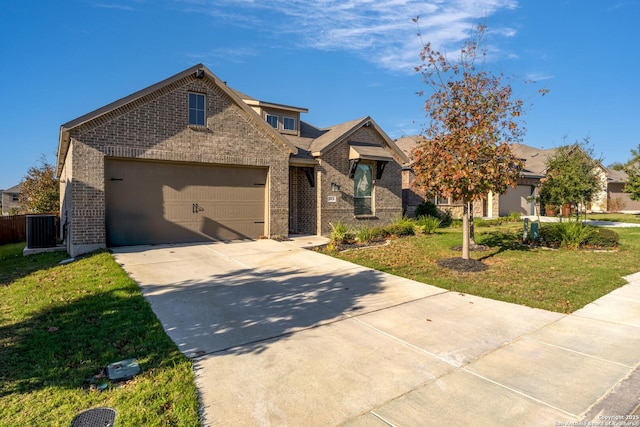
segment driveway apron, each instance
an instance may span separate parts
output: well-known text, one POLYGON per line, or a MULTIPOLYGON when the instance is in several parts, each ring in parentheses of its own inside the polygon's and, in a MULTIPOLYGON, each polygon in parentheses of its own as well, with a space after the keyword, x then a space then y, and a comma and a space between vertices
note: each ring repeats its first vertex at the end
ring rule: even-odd
POLYGON ((243 242, 130 247, 113 249, 116 260, 140 286, 166 331, 185 355, 192 358, 202 401, 203 425, 271 426, 477 426, 500 425, 558 426, 592 417, 596 421, 608 411, 600 402, 632 377, 640 362, 640 275, 629 276, 629 284, 569 316, 453 292, 345 262, 283 242, 260 240, 243 242))

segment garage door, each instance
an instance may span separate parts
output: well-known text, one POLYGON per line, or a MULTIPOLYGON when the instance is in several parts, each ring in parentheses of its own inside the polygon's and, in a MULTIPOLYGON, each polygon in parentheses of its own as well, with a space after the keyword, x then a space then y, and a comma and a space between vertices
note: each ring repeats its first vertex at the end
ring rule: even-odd
POLYGON ((508 216, 510 213, 515 212, 525 215, 533 215, 532 202, 526 199, 532 195, 533 187, 529 185, 519 185, 515 188, 509 188, 506 193, 500 196, 499 203, 499 216, 508 216))
POLYGON ((265 234, 265 197, 267 173, 267 168, 250 168, 107 159, 105 166, 106 228, 108 246, 117 246, 147 244, 198 242, 212 240, 231 240, 256 238, 265 234))

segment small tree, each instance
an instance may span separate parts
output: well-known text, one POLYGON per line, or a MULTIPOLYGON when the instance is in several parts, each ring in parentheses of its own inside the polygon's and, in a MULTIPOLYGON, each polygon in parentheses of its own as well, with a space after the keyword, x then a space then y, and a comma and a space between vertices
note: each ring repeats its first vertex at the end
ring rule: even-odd
POLYGON ((430 125, 413 152, 413 167, 416 178, 413 185, 431 195, 436 194, 462 201, 464 206, 462 258, 469 259, 469 208, 472 201, 480 200, 491 191, 497 194, 505 192, 508 186, 515 186, 522 163, 512 153, 510 144, 521 141, 523 131, 517 122, 522 113, 522 100, 513 99, 511 85, 503 83, 503 74, 496 76, 475 65, 480 56, 479 46, 486 28, 480 24, 474 37, 463 44, 459 62, 450 62, 445 55, 433 49, 429 43, 425 44, 421 52, 422 65, 417 68, 426 83, 434 92, 425 102, 425 109, 430 125))
POLYGON ((59 210, 59 182, 55 175, 55 170, 54 166, 47 162, 46 156, 42 156, 39 161, 41 165, 30 167, 21 184, 22 188, 22 192, 20 198, 20 203, 23 211, 29 213, 47 213, 54 212, 59 210))
POLYGON ((548 158, 546 165, 547 171, 546 178, 542 184, 540 191, 540 197, 543 203, 558 205, 569 203, 578 203, 585 204, 594 200, 596 194, 603 190, 603 185, 597 174, 597 169, 599 165, 599 160, 593 158, 588 139, 585 139, 582 144, 576 143, 570 146, 559 147, 554 154, 548 158))
POLYGON ((633 200, 640 201, 640 143, 637 149, 631 149, 632 158, 626 165, 624 169, 628 176, 628 180, 624 187, 624 191, 630 193, 630 198, 633 200))

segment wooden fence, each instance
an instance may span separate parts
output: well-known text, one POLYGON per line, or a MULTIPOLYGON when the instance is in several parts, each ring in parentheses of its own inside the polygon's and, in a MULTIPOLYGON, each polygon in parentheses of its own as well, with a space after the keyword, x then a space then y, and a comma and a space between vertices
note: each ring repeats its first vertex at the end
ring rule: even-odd
POLYGON ((26 242, 26 215, 13 215, 11 216, 0 216, 0 245, 11 243, 26 242))

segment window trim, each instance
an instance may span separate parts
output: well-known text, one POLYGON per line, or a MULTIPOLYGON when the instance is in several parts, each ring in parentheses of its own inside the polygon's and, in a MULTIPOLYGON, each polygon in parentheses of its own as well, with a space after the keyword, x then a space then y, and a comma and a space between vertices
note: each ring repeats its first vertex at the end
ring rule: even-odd
POLYGON ((296 118, 294 117, 287 116, 283 116, 283 130, 286 131, 296 132, 297 131, 297 127, 296 118), (291 128, 287 128, 286 124, 287 122, 287 120, 291 120, 293 125, 293 127, 291 128))
POLYGON ((204 93, 192 92, 188 92, 188 126, 206 127, 206 96, 204 93), (198 108, 198 101, 199 97, 202 97, 202 108, 198 108), (195 114, 194 122, 192 122, 192 112, 196 113, 195 114), (195 105, 192 104, 192 99, 196 100, 195 101, 195 105), (193 95, 196 98, 192 98, 193 95))
POLYGON ((267 113, 265 113, 265 119, 269 125, 270 125, 275 129, 279 129, 279 116, 275 114, 267 113), (275 123, 276 125, 275 126, 268 120, 273 117, 274 117, 276 121, 275 123))
POLYGON ((374 167, 372 163, 366 162, 358 162, 355 168, 354 173, 354 214, 356 217, 373 216, 375 215, 375 205, 374 172, 374 167), (357 170, 362 166, 366 166, 369 170, 369 178, 372 180, 369 184, 369 196, 357 196, 357 186, 359 183, 356 177, 358 176, 357 170), (369 212, 361 212, 357 210, 359 207, 355 205, 357 200, 369 200, 369 212))

